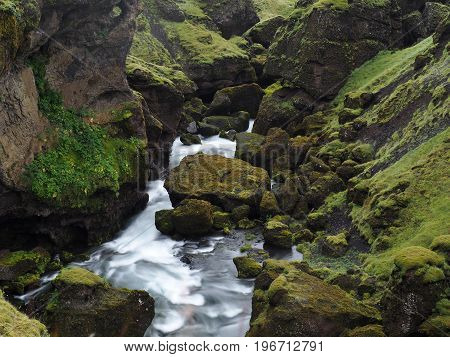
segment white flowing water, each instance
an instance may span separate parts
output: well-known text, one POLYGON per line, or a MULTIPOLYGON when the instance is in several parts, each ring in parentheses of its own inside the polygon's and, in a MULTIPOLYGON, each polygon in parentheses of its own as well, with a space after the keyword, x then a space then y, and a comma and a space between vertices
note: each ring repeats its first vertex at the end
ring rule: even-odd
MULTIPOLYGON (((101 246, 92 253, 89 260, 78 264, 104 277, 114 286, 145 290, 156 300, 156 314, 151 326, 146 331, 146 336, 244 336, 249 327, 253 281, 249 280, 237 279, 237 273, 232 258, 241 254, 238 247, 231 248, 226 244, 222 244, 227 238, 219 234, 204 238, 200 241, 176 241, 160 233, 155 226, 155 212, 173 207, 161 179, 149 183, 147 192, 150 198, 147 208, 132 219, 116 239, 101 246), (186 254, 198 262, 193 268, 179 259, 186 254)), ((170 168, 176 167, 185 156, 201 152, 208 154, 216 154, 231 158, 234 157, 236 146, 234 142, 214 136, 203 140, 201 145, 184 146, 178 137, 174 142, 170 159, 170 168)), ((32 292, 19 298, 26 300, 36 292, 32 292)), ((286 258, 283 252, 274 258, 286 258)))

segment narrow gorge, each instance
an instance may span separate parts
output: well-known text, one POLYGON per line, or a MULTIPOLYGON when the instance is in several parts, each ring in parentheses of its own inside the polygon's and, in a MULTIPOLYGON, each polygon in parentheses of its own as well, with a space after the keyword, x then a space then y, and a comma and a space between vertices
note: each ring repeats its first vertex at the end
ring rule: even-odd
POLYGON ((0 336, 89 336, 318 337, 450 336, 449 114, 449 6, 447 1, 403 0, 0 0, 0 336))

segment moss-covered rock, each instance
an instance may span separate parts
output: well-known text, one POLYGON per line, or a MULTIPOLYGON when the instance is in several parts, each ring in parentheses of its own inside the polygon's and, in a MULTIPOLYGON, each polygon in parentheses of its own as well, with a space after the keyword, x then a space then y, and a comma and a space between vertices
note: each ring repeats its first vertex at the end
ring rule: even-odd
POLYGON ((344 80, 351 72, 355 68, 362 64, 384 48, 384 44, 400 36, 400 32, 395 25, 395 15, 392 11, 390 3, 384 2, 375 5, 362 1, 353 2, 341 1, 326 2, 322 1, 313 1, 299 4, 297 9, 289 17, 287 23, 279 32, 277 39, 270 49, 267 65, 265 69, 267 74, 276 78, 282 77, 297 87, 302 88, 311 95, 317 98, 324 96, 333 97, 338 91, 344 80), (383 22, 385 18, 390 18, 389 23, 383 22), (363 12, 367 17, 361 18, 363 12), (359 31, 352 31, 357 27, 359 31))
POLYGON ((224 131, 234 130, 237 132, 244 132, 248 129, 249 125, 249 120, 250 118, 248 112, 239 112, 232 116, 223 116, 225 115, 218 116, 210 116, 203 119, 203 123, 219 128, 219 130, 224 131))
POLYGON ((237 159, 230 159, 215 155, 211 155, 197 154, 183 159, 179 166, 171 171, 165 183, 165 187, 169 193, 172 202, 176 204, 185 198, 193 198, 204 199, 230 212, 234 208, 245 204, 255 209, 258 207, 263 193, 270 189, 270 179, 266 171, 260 168, 256 168, 245 162, 237 159))
POLYGON ((396 255, 394 260, 395 266, 389 286, 384 295, 381 301, 383 308, 383 315, 385 330, 387 334, 395 336, 416 335, 420 327, 424 322, 432 313, 439 299, 448 287, 448 283, 443 270, 445 263, 445 258, 427 248, 416 246, 412 246, 401 249, 396 255))
POLYGON ((293 243, 292 240, 292 233, 287 225, 281 222, 276 219, 271 219, 265 223, 263 234, 265 243, 274 246, 284 248, 291 248, 293 243))
POLYGON ((308 229, 305 228, 298 231, 293 234, 293 243, 297 245, 303 242, 311 242, 313 241, 315 237, 313 233, 308 229))
POLYGON ((215 93, 213 100, 205 114, 209 116, 214 115, 229 115, 241 111, 248 112, 251 118, 255 118, 258 112, 261 101, 264 93, 260 86, 254 83, 252 84, 245 84, 238 86, 225 88, 220 90, 215 93))
POLYGON ((252 315, 251 326, 247 336, 253 337, 260 336, 340 336, 344 330, 379 322, 379 314, 376 310, 361 303, 339 288, 325 283, 321 280, 298 269, 296 263, 282 265, 278 270, 264 268, 263 272, 258 276, 257 281, 264 275, 272 274, 272 278, 278 275, 267 287, 260 284, 258 289, 262 290, 258 295, 264 294, 264 300, 259 295, 258 302, 258 314, 252 315))
POLYGON ((155 214, 155 225, 158 230, 162 233, 168 235, 170 235, 174 234, 175 230, 172 219, 173 214, 173 210, 160 210, 162 211, 157 211, 155 214))
POLYGON ((321 240, 321 249, 323 254, 334 257, 338 257, 344 255, 348 247, 347 237, 345 232, 332 236, 328 236, 321 240))
POLYGON ((185 199, 173 211, 172 216, 172 220, 176 233, 188 237, 196 237, 204 235, 211 231, 213 224, 213 210, 212 206, 209 202, 195 199, 185 199))
MULTIPOLYGON (((256 75, 245 50, 240 48, 235 38, 228 39, 223 37, 224 34, 220 32, 219 27, 230 21, 234 21, 245 14, 229 18, 227 13, 219 16, 221 9, 229 7, 235 7, 236 3, 230 4, 226 2, 216 3, 218 7, 208 6, 202 1, 191 0, 177 4, 178 8, 185 13, 186 20, 182 22, 167 18, 155 4, 155 0, 149 0, 144 3, 146 19, 149 24, 153 38, 158 39, 159 47, 165 48, 171 60, 181 65, 184 71, 198 86, 200 95, 211 95, 217 90, 229 86, 256 81, 256 75)), ((241 1, 239 3, 248 5, 249 3, 241 1)))
POLYGON ((118 336, 129 336, 138 337, 143 336, 154 316, 154 300, 144 291, 113 288, 102 278, 82 268, 67 268, 62 270, 52 284, 52 288, 46 297, 46 305, 42 316, 52 336, 105 336, 109 337, 118 336))
POLYGON ((261 217, 274 216, 281 213, 277 200, 273 192, 267 191, 263 194, 260 204, 259 209, 260 215, 261 217))
POLYGON ((202 143, 201 138, 197 135, 187 133, 180 135, 180 140, 183 144, 188 146, 191 145, 201 144, 202 143))
POLYGON ((30 319, 24 314, 20 312, 12 305, 5 300, 1 291, 0 292, 0 337, 45 337, 49 335, 46 328, 43 324, 36 320, 30 319))
POLYGON ((0 253, 0 285, 9 293, 23 294, 26 288, 38 283, 41 276, 45 271, 51 259, 49 253, 42 249, 36 249, 32 251, 20 251, 0 253))
POLYGON ((232 259, 235 265, 238 272, 238 278, 243 278, 245 279, 250 278, 254 278, 260 273, 262 269, 262 265, 259 263, 254 259, 244 256, 240 257, 236 257, 232 259))
POLYGON ((244 219, 248 218, 250 216, 251 208, 249 205, 242 205, 233 209, 231 213, 231 216, 234 221, 237 222, 244 219))
POLYGON ((254 163, 256 159, 255 158, 260 149, 261 146, 265 140, 265 137, 261 135, 253 133, 249 133, 238 133, 236 136, 236 148, 235 157, 242 160, 250 163, 254 163))

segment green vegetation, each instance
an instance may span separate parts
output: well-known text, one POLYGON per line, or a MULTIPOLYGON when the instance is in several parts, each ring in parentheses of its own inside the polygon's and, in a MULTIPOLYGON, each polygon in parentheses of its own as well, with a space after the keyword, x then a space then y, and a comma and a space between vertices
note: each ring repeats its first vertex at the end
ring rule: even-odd
POLYGON ((186 58, 180 53, 177 59, 181 64, 186 61, 205 64, 211 64, 218 60, 229 59, 247 59, 248 57, 245 51, 241 49, 234 43, 223 38, 220 34, 208 29, 202 24, 198 24, 190 21, 186 21, 179 23, 173 22, 161 21, 166 30, 171 43, 178 43, 182 49, 182 51, 189 58, 186 58))
POLYGON ((64 268, 55 279, 53 282, 56 286, 65 285, 82 285, 91 287, 98 285, 102 286, 106 286, 107 284, 105 280, 99 276, 85 269, 77 267, 71 267, 67 268, 64 268))
MULTIPOLYGON (((87 113, 75 112, 64 107, 61 96, 50 88, 45 79, 45 63, 39 59, 30 63, 34 71, 39 95, 39 110, 48 118, 54 130, 52 134, 56 139, 56 145, 36 157, 32 163, 28 165, 25 174, 25 178, 32 192, 40 199, 58 206, 79 207, 85 207, 90 197, 96 192, 102 189, 118 192, 120 185, 126 182, 132 182, 136 174, 136 158, 142 145, 138 139, 121 139, 111 137, 106 130, 98 126, 88 124, 83 120, 87 113)), ((123 114, 123 119, 129 119, 129 111, 123 114)))
POLYGON ((27 316, 20 312, 12 305, 5 300, 1 291, 0 292, 0 337, 43 337, 48 336, 45 326, 36 320, 29 319, 27 316))
POLYGON ((383 51, 360 67, 354 70, 344 86, 334 100, 334 104, 342 103, 346 94, 356 91, 363 92, 375 92, 385 87, 411 68, 417 55, 429 49, 433 44, 432 38, 428 37, 414 46, 396 51, 387 50, 383 51))
POLYGON ((450 129, 447 129, 405 155, 398 161, 369 180, 368 186, 370 187, 369 197, 362 207, 354 205, 352 212, 353 220, 365 238, 372 243, 379 237, 383 237, 388 243, 387 249, 377 254, 370 254, 366 260, 366 271, 388 279, 392 270, 395 258, 400 250, 411 246, 419 246, 428 248, 436 237, 447 234, 450 229, 448 199, 450 193, 448 185, 449 139, 450 129))
POLYGON ((279 15, 287 17, 295 8, 296 0, 253 0, 256 9, 259 17, 263 21, 268 19, 279 15))

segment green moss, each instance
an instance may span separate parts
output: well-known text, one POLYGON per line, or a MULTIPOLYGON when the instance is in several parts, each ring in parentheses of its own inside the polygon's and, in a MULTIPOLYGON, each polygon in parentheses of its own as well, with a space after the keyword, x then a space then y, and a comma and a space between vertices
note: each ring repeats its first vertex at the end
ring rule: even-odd
POLYGON ((187 92, 194 92, 196 87, 194 83, 180 70, 165 66, 163 66, 151 63, 129 54, 127 61, 126 70, 128 75, 132 75, 138 73, 145 78, 150 86, 155 86, 155 87, 163 85, 173 88, 184 93, 187 92))
POLYGON ((351 214, 353 221, 364 236, 372 245, 378 237, 383 236, 389 243, 389 248, 377 254, 371 254, 366 260, 366 269, 370 274, 388 278, 394 266, 394 259, 401 253, 402 249, 415 246, 426 248, 430 246, 435 237, 447 234, 450 229, 448 220, 449 212, 447 196, 449 196, 448 177, 448 165, 449 159, 448 140, 450 129, 446 129, 415 149, 410 151, 394 164, 386 169, 379 172, 366 183, 370 186, 369 196, 361 207, 354 205, 351 214))
POLYGON ((358 91, 375 92, 386 86, 397 78, 406 71, 410 70, 414 63, 416 56, 430 48, 433 43, 430 36, 414 46, 398 51, 391 51, 387 50, 381 52, 376 56, 354 71, 350 76, 334 101, 335 104, 343 102, 345 95, 351 92, 358 91))
POLYGON ((91 287, 96 286, 106 286, 107 284, 105 280, 99 276, 85 269, 77 267, 70 267, 68 268, 64 268, 55 279, 53 282, 56 286, 63 285, 82 285, 91 287))
POLYGON ((266 88, 265 89, 264 91, 266 96, 271 96, 276 92, 279 90, 281 90, 283 87, 280 81, 278 81, 274 83, 266 88))
POLYGON ((234 264, 235 264, 238 271, 238 277, 241 278, 253 278, 257 276, 261 271, 262 269, 262 265, 255 260, 251 258, 247 257, 235 257, 233 260, 234 264))
POLYGON ((245 243, 242 247, 241 245, 240 252, 242 253, 252 250, 252 245, 248 243, 246 245, 245 243))
POLYGON ((441 256, 434 252, 430 250, 423 247, 417 246, 412 246, 404 248, 397 253, 394 260, 395 265, 400 268, 402 272, 405 272, 414 269, 418 269, 423 267, 426 265, 439 266, 443 266, 444 260, 441 256))
POLYGON ((348 244, 347 240, 346 235, 345 233, 340 233, 340 234, 333 236, 327 236, 326 239, 327 243, 331 244, 332 245, 343 246, 347 246, 348 244))
POLYGON ((181 23, 162 21, 162 25, 166 29, 170 43, 178 43, 182 50, 178 55, 176 59, 181 63, 189 61, 201 64, 212 64, 216 61, 226 59, 248 59, 246 52, 238 47, 233 41, 229 41, 225 39, 218 33, 210 30, 200 23, 196 23, 188 20, 181 23))
POLYGON ((449 252, 450 250, 450 235, 442 235, 433 239, 432 244, 431 242, 430 248, 433 250, 445 252, 449 252))
POLYGON ((253 0, 258 15, 262 21, 266 20, 279 15, 287 17, 295 8, 296 0, 253 0))
POLYGON ((5 300, 0 290, 0 337, 43 337, 48 336, 48 332, 43 324, 36 320, 29 319, 27 316, 20 312, 12 305, 5 300))
MULTIPOLYGON (((58 206, 79 207, 85 207, 93 194, 99 190, 104 189, 117 192, 121 184, 133 181, 136 176, 137 165, 136 161, 141 149, 142 143, 135 138, 125 139, 113 138, 101 127, 88 124, 83 120, 84 114, 65 108, 60 95, 52 90, 44 78, 45 74, 45 64, 39 59, 31 63, 34 72, 39 93, 39 109, 48 119, 52 125, 57 142, 54 147, 39 155, 26 167, 25 179, 31 191, 40 199, 58 206)), ((120 112, 121 120, 129 118, 130 112, 126 107, 124 113, 120 112)))
POLYGON ((148 63, 152 63, 156 65, 168 67, 176 66, 176 64, 167 50, 152 34, 148 20, 142 13, 136 20, 137 24, 137 30, 135 33, 130 51, 128 61, 131 58, 137 58, 148 63))

